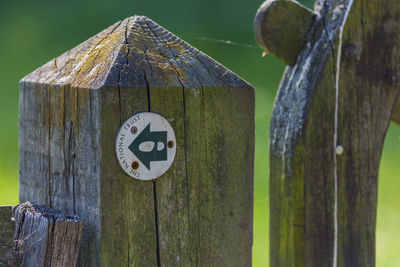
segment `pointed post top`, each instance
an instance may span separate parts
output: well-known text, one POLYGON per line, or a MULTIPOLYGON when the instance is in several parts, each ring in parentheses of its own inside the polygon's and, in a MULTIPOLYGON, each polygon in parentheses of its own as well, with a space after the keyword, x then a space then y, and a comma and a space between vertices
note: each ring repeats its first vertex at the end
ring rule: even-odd
POLYGON ((96 89, 105 86, 125 86, 129 87, 152 86, 177 86, 194 87, 214 85, 241 86, 250 86, 236 75, 209 57, 146 17, 142 16, 132 16, 111 26, 74 48, 49 62, 24 78, 21 82, 61 85, 68 85, 81 88, 96 89))
POLYGON ((251 266, 251 256, 253 215, 254 117, 254 89, 232 72, 147 18, 135 15, 113 25, 70 51, 51 61, 23 79, 20 86, 19 135, 19 188, 21 201, 27 200, 79 215, 85 225, 77 266, 251 266), (147 120, 143 116, 145 111, 151 117, 147 120))

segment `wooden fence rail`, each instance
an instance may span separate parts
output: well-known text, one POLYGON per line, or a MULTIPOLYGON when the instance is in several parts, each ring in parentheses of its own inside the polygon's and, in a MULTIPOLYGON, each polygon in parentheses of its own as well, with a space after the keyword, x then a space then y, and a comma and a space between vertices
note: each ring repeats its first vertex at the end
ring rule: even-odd
POLYGON ((236 75, 146 17, 134 16, 117 23, 28 75, 20 83, 19 153, 20 157, 20 201, 28 200, 78 215, 86 223, 78 262, 78 266, 251 266, 253 209, 254 119, 254 89, 236 75))
POLYGON ((375 237, 378 173, 381 154, 385 136, 390 120, 400 123, 400 112, 398 74, 400 63, 399 51, 400 33, 400 3, 396 1, 342 0, 316 1, 314 11, 309 10, 295 1, 268 1, 261 6, 255 18, 255 36, 261 46, 288 64, 276 99, 270 129, 270 266, 375 266, 375 237))

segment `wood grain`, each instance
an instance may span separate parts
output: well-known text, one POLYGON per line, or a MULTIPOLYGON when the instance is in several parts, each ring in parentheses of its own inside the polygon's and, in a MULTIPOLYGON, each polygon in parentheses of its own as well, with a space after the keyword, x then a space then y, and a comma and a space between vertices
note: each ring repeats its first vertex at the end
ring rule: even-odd
POLYGON ((297 57, 302 47, 305 43, 307 35, 313 22, 315 15, 312 11, 295 1, 289 0, 268 0, 261 5, 256 14, 254 22, 254 36, 259 46, 264 49, 264 51, 277 57, 287 64, 292 66, 296 63, 297 57))
POLYGON ((0 206, 0 266, 3 267, 20 266, 20 257, 18 253, 14 248, 14 241, 15 223, 12 219, 13 215, 11 206, 0 206))
POLYGON ((53 209, 38 205, 32 205, 29 201, 11 208, 11 206, 0 207, 0 266, 20 266, 29 267, 46 266, 71 267, 76 266, 83 228, 83 223, 75 216, 66 215, 53 209))
MULTIPOLYGON (((317 14, 295 1, 289 0, 266 0, 257 11, 254 21, 253 29, 255 38, 259 46, 267 53, 275 56, 286 64, 291 66, 295 65, 299 54, 304 45, 310 45, 310 43, 306 42, 316 15, 317 14)), ((400 125, 400 101, 397 101, 391 119, 396 125, 400 125)), ((386 70, 386 79, 391 83, 397 83, 398 79, 397 73, 392 70, 386 70)), ((345 48, 345 54, 352 56, 356 56, 351 54, 356 53, 355 46, 351 45, 345 48)), ((316 1, 316 5, 321 5, 321 1, 316 1)))
POLYGON ((287 67, 276 99, 270 129, 270 244, 271 266, 375 266, 375 237, 378 173, 381 154, 386 132, 394 111, 400 92, 397 77, 399 61, 397 44, 399 40, 399 22, 400 4, 393 1, 368 1, 364 0, 344 1, 316 1, 314 12, 318 15, 313 23, 305 43, 294 66, 287 67), (343 147, 343 153, 335 153, 338 146, 343 147))
POLYGON ((400 125, 400 100, 398 100, 396 105, 395 106, 393 111, 392 120, 395 124, 400 125))
POLYGON ((50 209, 44 206, 36 205, 27 202, 22 204, 18 205, 13 208, 15 224, 14 242, 19 255, 22 266, 30 267, 43 266, 76 266, 80 245, 83 228, 83 223, 75 216, 66 215, 53 209, 50 209))
POLYGON ((79 261, 81 266, 250 266, 252 242, 254 140, 254 88, 218 63, 169 32, 146 17, 134 16, 116 24, 30 74, 21 81, 20 116, 20 180, 21 200, 29 198, 38 202, 76 212, 86 224, 79 261), (155 181, 143 182, 129 177, 119 166, 114 151, 115 138, 121 124, 132 115, 144 111, 158 112, 169 121, 175 132, 177 144, 176 158, 168 172, 155 181))

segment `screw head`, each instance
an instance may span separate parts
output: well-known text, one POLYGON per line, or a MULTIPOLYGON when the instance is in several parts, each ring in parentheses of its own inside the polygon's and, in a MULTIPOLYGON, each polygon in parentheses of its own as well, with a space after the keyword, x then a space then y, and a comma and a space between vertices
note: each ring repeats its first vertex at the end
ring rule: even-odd
POLYGON ((139 162, 137 161, 133 161, 131 166, 133 170, 137 170, 139 167, 139 162))
POLYGON ((171 139, 170 142, 169 140, 167 144, 168 148, 173 148, 174 147, 174 143, 171 139))
POLYGON ((343 52, 344 56, 348 58, 355 57, 357 54, 357 49, 355 45, 351 44, 347 45, 343 47, 343 52))
POLYGON ((138 130, 136 126, 133 126, 131 129, 131 133, 134 134, 136 134, 138 130))
POLYGON ((335 151, 337 155, 342 155, 344 151, 344 150, 343 146, 340 145, 336 147, 335 151))
POLYGON ((389 70, 391 71, 386 71, 385 75, 385 79, 390 83, 393 85, 397 83, 398 81, 397 75, 395 71, 389 70))

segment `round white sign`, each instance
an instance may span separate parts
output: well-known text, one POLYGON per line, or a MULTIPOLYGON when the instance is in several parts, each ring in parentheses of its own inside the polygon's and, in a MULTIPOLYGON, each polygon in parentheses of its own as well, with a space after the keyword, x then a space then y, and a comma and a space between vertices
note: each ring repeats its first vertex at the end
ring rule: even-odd
POLYGON ((157 178, 165 173, 170 167, 175 157, 176 151, 176 140, 174 132, 168 121, 163 117, 158 114, 150 112, 142 112, 134 115, 124 122, 117 135, 115 146, 117 158, 123 170, 132 177, 142 180, 151 180, 157 178))

